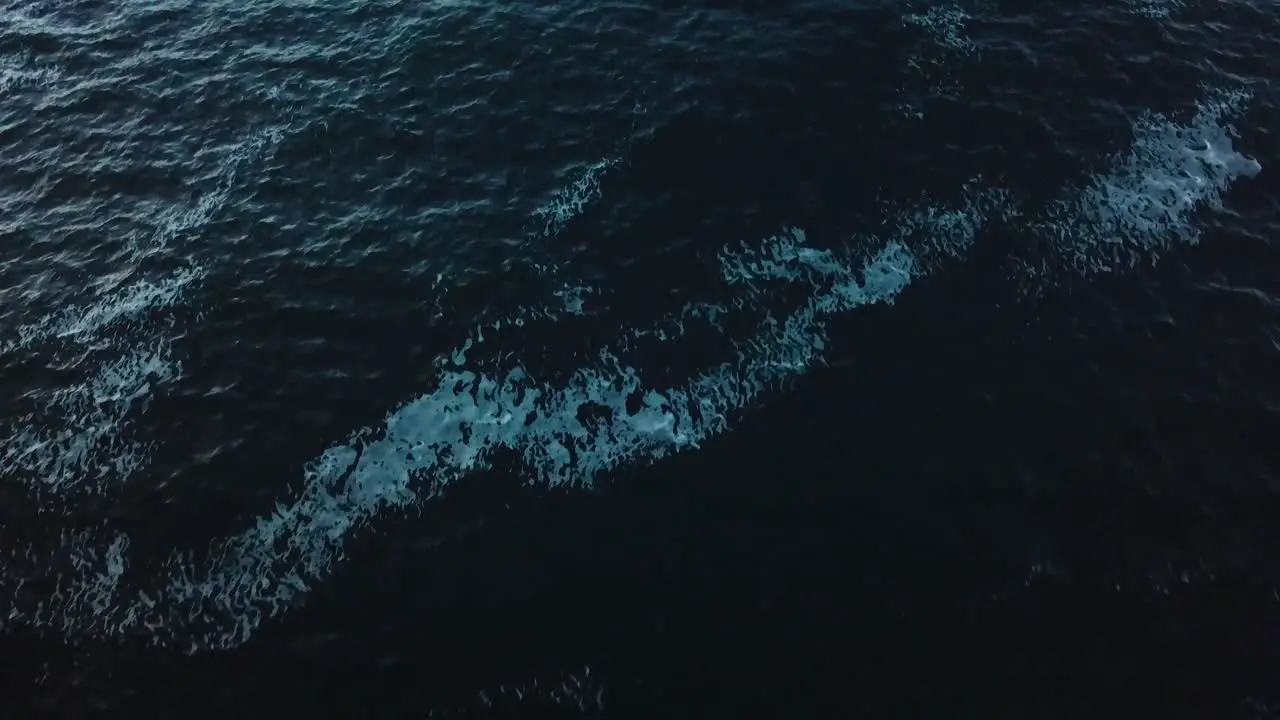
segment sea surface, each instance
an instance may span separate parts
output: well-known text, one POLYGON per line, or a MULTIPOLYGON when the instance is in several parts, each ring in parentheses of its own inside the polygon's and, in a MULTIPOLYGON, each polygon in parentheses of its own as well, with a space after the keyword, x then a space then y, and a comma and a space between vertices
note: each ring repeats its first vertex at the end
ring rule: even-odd
POLYGON ((0 0, 0 702, 7 718, 922 718, 1260 718, 1280 716, 1280 62, 1280 7, 1270 0, 705 0, 266 0, 0 0))

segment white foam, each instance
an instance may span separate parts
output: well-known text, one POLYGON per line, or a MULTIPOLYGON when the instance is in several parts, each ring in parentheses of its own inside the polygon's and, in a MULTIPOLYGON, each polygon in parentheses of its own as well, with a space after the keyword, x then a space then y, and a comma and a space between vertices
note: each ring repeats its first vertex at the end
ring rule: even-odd
POLYGON ((903 17, 903 24, 921 28, 927 32, 939 46, 956 54, 969 55, 977 51, 977 45, 963 32, 973 16, 958 3, 953 2, 943 5, 935 5, 922 12, 907 13, 903 17))
MULTIPOLYGON (((807 297, 787 313, 768 313, 753 336, 734 339, 738 355, 671 387, 654 387, 614 349, 608 349, 557 387, 539 381, 517 362, 505 372, 478 371, 466 354, 485 343, 480 334, 439 364, 435 388, 393 410, 378 430, 362 430, 328 449, 304 468, 300 492, 244 531, 214 544, 205 562, 177 552, 145 577, 131 577, 127 560, 128 538, 105 529, 68 536, 53 554, 26 547, 11 556, 2 582, 14 590, 9 619, 75 636, 139 634, 151 643, 196 651, 234 647, 248 640, 265 618, 288 610, 338 563, 353 532, 387 514, 435 498, 448 484, 489 465, 498 452, 522 457, 530 481, 552 486, 590 486, 606 473, 625 464, 653 461, 694 448, 722 433, 762 395, 819 363, 827 344, 825 324, 832 316, 873 304, 891 304, 913 280, 966 253, 984 222, 994 214, 1012 215, 1004 193, 987 193, 962 209, 924 209, 903 214, 891 238, 861 238, 858 252, 815 248, 796 228, 758 245, 724 250, 719 257, 724 281, 757 304, 781 283, 807 288, 807 297), (21 590, 39 578, 57 585, 54 595, 29 601, 21 590)), ((1243 103, 1243 96, 1227 94, 1203 103, 1195 119, 1184 126, 1152 114, 1137 123, 1133 148, 1071 200, 1055 205, 1038 225, 1082 274, 1098 271, 1097 258, 1114 254, 1116 246, 1150 255, 1171 237, 1195 239, 1190 210, 1198 204, 1216 203, 1232 179, 1258 173, 1258 163, 1235 152, 1221 120, 1243 103)), ((719 317, 725 306, 692 304, 675 322, 719 317)), ((619 345, 640 334, 623 329, 619 345)))
MULTIPOLYGON (((124 554, 128 538, 112 536, 110 553, 73 545, 63 553, 77 556, 81 571, 60 577, 64 607, 47 604, 33 611, 15 607, 10 617, 76 634, 117 634, 144 630, 149 641, 194 651, 235 646, 248 640, 263 618, 286 610, 339 562, 351 532, 389 511, 406 508, 438 495, 449 483, 488 465, 496 452, 513 452, 523 458, 530 480, 552 486, 591 486, 602 474, 628 463, 653 461, 694 447, 728 429, 731 417, 772 387, 811 368, 826 346, 824 318, 870 304, 891 303, 924 268, 901 240, 875 241, 881 248, 859 266, 844 256, 807 247, 803 231, 793 229, 754 248, 743 247, 721 255, 725 279, 731 283, 810 276, 815 282, 812 296, 787 317, 766 319, 755 336, 739 340, 738 358, 708 369, 677 387, 652 388, 612 350, 601 351, 597 363, 580 369, 560 388, 539 383, 518 365, 502 375, 453 370, 441 372, 435 389, 390 412, 376 440, 368 430, 330 448, 306 467, 300 496, 213 548, 212 561, 198 567, 187 555, 174 554, 145 589, 122 590, 116 566, 127 572, 124 554), (593 407, 608 419, 588 424, 578 416, 584 407, 593 407), (95 598, 90 606, 74 598, 95 598)), ((951 241, 959 248, 972 241, 973 222, 945 230, 969 234, 951 241)), ((36 561, 34 552, 24 562, 41 567, 57 564, 36 561)))
MULTIPOLYGON (((1262 170, 1258 161, 1235 150, 1233 140, 1235 133, 1228 120, 1242 111, 1250 96, 1245 91, 1210 92, 1185 124, 1162 114, 1146 113, 1135 122, 1131 145, 1081 190, 1052 205, 1034 229, 1050 242, 1051 262, 1064 264, 1078 276, 1120 271, 1157 259, 1161 250, 1174 243, 1197 243, 1200 233, 1193 216, 1201 208, 1221 208, 1223 194, 1238 178, 1255 176, 1262 170)), ((1042 281, 1054 272, 1043 265, 1028 271, 1042 281)))

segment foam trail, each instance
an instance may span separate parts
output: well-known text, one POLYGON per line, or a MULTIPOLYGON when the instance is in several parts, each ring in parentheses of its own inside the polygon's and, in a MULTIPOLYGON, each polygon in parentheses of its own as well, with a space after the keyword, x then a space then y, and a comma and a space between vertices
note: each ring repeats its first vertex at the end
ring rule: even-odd
MULTIPOLYGON (((860 267, 835 253, 808 248, 803 231, 792 230, 759 246, 723 253, 722 266, 727 283, 807 277, 816 280, 815 292, 789 316, 766 319, 756 336, 740 341, 738 358, 709 369, 676 387, 652 388, 612 350, 602 351, 596 366, 579 368, 561 388, 539 383, 518 366, 500 376, 453 369, 440 374, 436 389, 390 412, 377 440, 366 431, 326 451, 306 467, 300 495, 245 531, 216 545, 209 563, 199 567, 187 556, 175 553, 164 566, 160 577, 146 589, 123 588, 128 540, 124 535, 74 536, 55 559, 30 551, 11 558, 8 582, 13 583, 20 567, 47 578, 50 568, 76 568, 53 578, 60 589, 54 600, 31 608, 12 607, 10 617, 34 626, 54 628, 73 636, 141 633, 149 642, 195 651, 232 647, 247 641, 265 617, 284 611, 331 571, 352 531, 390 510, 403 509, 437 496, 450 482, 487 466, 498 450, 521 455, 533 481, 552 486, 589 486, 602 474, 627 463, 656 460, 694 447, 728 429, 731 418, 763 393, 813 366, 827 344, 823 322, 830 315, 877 303, 891 303, 924 268, 900 239, 887 241, 860 267), (585 406, 604 413, 608 420, 588 424, 578 417, 585 406)), ((959 247, 972 241, 971 234, 953 239, 959 247)))
POLYGON ((1193 216, 1202 207, 1221 209, 1224 192, 1239 178, 1256 176, 1262 169, 1258 161, 1235 150, 1233 140, 1236 134, 1228 119, 1241 113, 1250 96, 1244 91, 1217 91, 1208 93, 1189 122, 1181 123, 1161 114, 1147 113, 1135 122, 1132 145, 1082 190, 1052 205, 1033 229, 1050 243, 1048 263, 1023 269, 1043 284, 1057 274, 1050 265, 1063 265, 1075 275, 1088 276, 1131 269, 1141 262, 1154 262, 1170 243, 1195 244, 1200 236, 1193 216))
MULTIPOLYGON (((307 464, 298 498, 213 547, 208 561, 198 564, 183 553, 171 556, 148 581, 128 582, 128 537, 105 529, 68 536, 54 555, 27 548, 11 555, 2 582, 14 590, 9 619, 73 636, 137 635, 154 644, 196 651, 234 647, 248 640, 264 618, 287 610, 340 561, 350 533, 389 511, 407 508, 434 497, 456 479, 488 466, 496 452, 512 452, 523 458, 531 480, 551 486, 589 486, 604 473, 628 463, 652 461, 694 448, 729 429, 731 419, 765 393, 819 363, 826 345, 825 322, 834 315, 874 304, 891 304, 913 280, 964 254, 992 213, 1013 217, 1001 193, 988 193, 961 210, 931 209, 903 214, 894 236, 856 245, 879 248, 868 258, 808 246, 803 231, 793 229, 760 245, 723 251, 720 258, 723 279, 755 302, 780 282, 807 287, 809 295, 788 314, 767 316, 754 336, 737 340, 738 356, 672 387, 653 388, 613 350, 602 351, 596 364, 578 369, 560 388, 539 382, 518 365, 501 375, 467 370, 465 347, 452 358, 463 367, 440 371, 435 389, 393 410, 377 434, 363 430, 307 464), (57 587, 53 596, 27 602, 21 588, 38 580, 57 587)), ((1151 115, 1139 121, 1132 150, 1083 191, 1041 217, 1040 229, 1060 228, 1054 248, 1079 262, 1069 268, 1085 274, 1098 270, 1089 259, 1114 250, 1117 236, 1127 251, 1155 252, 1169 235, 1193 239, 1192 205, 1216 202, 1234 178, 1259 172, 1257 163, 1234 152, 1221 121, 1244 100, 1229 94, 1205 101, 1192 123, 1180 126, 1151 115), (1080 232, 1067 232, 1061 223, 1075 223, 1080 232)), ((690 308, 688 317, 714 317, 723 307, 690 308)))

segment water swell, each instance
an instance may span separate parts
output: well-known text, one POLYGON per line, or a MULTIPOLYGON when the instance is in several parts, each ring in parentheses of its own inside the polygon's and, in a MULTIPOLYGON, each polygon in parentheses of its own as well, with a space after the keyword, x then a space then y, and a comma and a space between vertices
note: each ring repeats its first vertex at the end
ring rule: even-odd
MULTIPOLYGON (((898 209, 894 231, 821 250, 808 244, 805 231, 794 227, 762 242, 722 248, 716 260, 723 285, 741 293, 738 306, 694 302, 650 328, 623 328, 614 343, 558 384, 542 381, 521 363, 475 357, 487 349, 483 329, 437 361, 434 388, 390 411, 380 427, 361 429, 305 465, 299 492, 241 532, 213 543, 206 553, 175 552, 156 567, 131 567, 129 537, 105 525, 63 533, 57 547, 23 545, 11 550, 0 583, 10 598, 8 621, 77 637, 133 637, 152 645, 194 652, 231 648, 248 641, 267 618, 284 612, 332 572, 355 532, 384 516, 436 498, 452 483, 506 455, 519 458, 529 480, 550 486, 588 487, 614 469, 687 452, 729 429, 760 398, 823 361, 828 319, 866 306, 891 304, 914 282, 963 258, 989 224, 1000 220, 1015 232, 1044 240, 1045 255, 1016 257, 1028 289, 1151 262, 1169 242, 1196 242, 1195 212, 1218 204, 1235 181, 1259 174, 1262 165, 1235 150, 1229 121, 1245 109, 1247 93, 1211 91, 1185 123, 1152 113, 1135 120, 1133 145, 1082 189, 1069 190, 1049 208, 1019 208, 1010 192, 973 185, 960 206, 898 209), (642 338, 674 341, 692 319, 723 330, 722 318, 746 309, 761 314, 754 333, 730 338, 737 355, 674 384, 657 385, 627 357, 630 345, 642 338), (803 290, 802 300, 782 309, 774 292, 780 285, 803 290), (581 419, 583 408, 591 408, 594 423, 581 419)), ((19 329, 3 353, 56 342, 108 351, 82 382, 47 393, 36 413, 17 419, 0 443, 7 472, 61 499, 79 488, 101 491, 146 464, 146 445, 122 436, 130 415, 161 384, 182 373, 155 313, 177 306, 203 272, 193 265, 160 279, 141 279, 91 305, 57 314, 19 329), (38 430, 50 417, 53 434, 38 430)), ((233 155, 223 180, 194 207, 174 213, 139 257, 165 245, 180 231, 204 224, 228 201, 237 167, 279 141, 279 133, 261 136, 233 155)), ((609 159, 592 165, 535 215, 543 239, 550 239, 600 195, 599 178, 618 161, 609 159)), ((556 321, 562 315, 581 314, 593 288, 568 282, 557 291, 555 307, 530 306, 492 322, 491 327, 556 321)))
MULTIPOLYGON (((892 302, 912 281, 931 269, 920 257, 962 256, 992 213, 1010 216, 1005 194, 982 195, 966 207, 902 212, 898 231, 891 238, 871 242, 881 248, 860 267, 831 251, 808 247, 803 231, 793 229, 753 247, 726 249, 719 258, 724 282, 750 288, 753 296, 767 300, 769 283, 800 283, 812 289, 807 301, 783 317, 769 316, 755 336, 738 339, 738 359, 706 370, 677 387, 647 387, 639 370, 620 361, 616 352, 604 349, 594 365, 580 368, 563 387, 545 386, 517 365, 502 375, 454 368, 440 373, 436 388, 391 412, 374 440, 365 432, 331 448, 306 466, 301 494, 244 532, 215 545, 210 563, 198 568, 189 556, 177 552, 143 588, 124 587, 129 539, 121 534, 68 536, 56 562, 31 547, 11 559, 5 584, 23 584, 17 568, 80 568, 54 578, 59 591, 33 608, 12 607, 9 619, 78 635, 130 635, 142 630, 149 643, 195 651, 232 647, 248 640, 264 618, 282 612, 330 572, 352 532, 390 510, 402 509, 437 496, 448 484, 488 464, 496 452, 516 452, 532 478, 545 484, 588 486, 601 475, 626 463, 655 460, 690 449, 730 428, 732 417, 785 379, 802 374, 821 358, 826 343, 824 319, 865 305, 892 302), (605 409, 609 422, 586 426, 578 418, 583 406, 605 409)), ((1118 173, 1111 182, 1131 182, 1136 193, 1150 186, 1152 172, 1179 170, 1188 133, 1150 127, 1124 167, 1143 162, 1149 173, 1118 173)), ((1089 217, 1123 218, 1152 237, 1184 227, 1159 225, 1185 216, 1158 214, 1155 222, 1127 194, 1092 194, 1089 217)), ((1210 111, 1198 116, 1201 132, 1212 134, 1223 114, 1210 111)), ((1231 166, 1241 170, 1255 167, 1238 159, 1231 166)))

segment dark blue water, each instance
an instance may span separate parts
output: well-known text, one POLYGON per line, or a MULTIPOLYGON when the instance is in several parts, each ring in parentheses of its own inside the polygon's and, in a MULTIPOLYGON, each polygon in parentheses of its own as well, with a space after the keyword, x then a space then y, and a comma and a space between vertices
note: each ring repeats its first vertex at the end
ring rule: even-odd
POLYGON ((12 3, 0 6, 0 670, 7 717, 215 717, 263 712, 310 717, 1269 717, 1280 704, 1280 280, 1276 71, 1280 18, 1266 2, 827 2, 787 3, 12 3))

